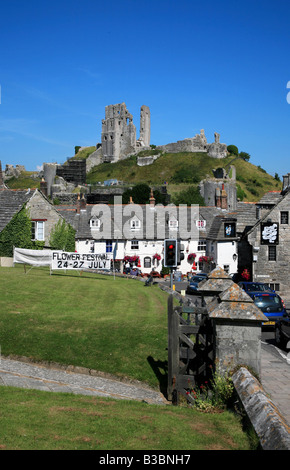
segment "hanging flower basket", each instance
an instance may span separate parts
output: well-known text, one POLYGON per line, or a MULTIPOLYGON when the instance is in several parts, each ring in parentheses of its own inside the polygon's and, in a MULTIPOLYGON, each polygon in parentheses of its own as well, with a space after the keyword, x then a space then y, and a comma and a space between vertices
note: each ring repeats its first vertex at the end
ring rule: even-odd
POLYGON ((125 256, 123 260, 123 262, 135 263, 139 262, 139 256, 135 255, 133 256, 125 256))
POLYGON ((157 253, 153 255, 153 259, 159 261, 161 260, 161 255, 157 253))
POLYGON ((194 262, 196 257, 196 254, 194 253, 190 253, 189 255, 188 253, 187 261, 190 263, 194 262))
POLYGON ((210 263, 212 260, 213 262, 213 257, 209 256, 200 256, 199 258, 199 262, 210 263))
POLYGON ((250 274, 248 270, 246 269, 245 268, 241 274, 242 279, 246 280, 244 281, 249 281, 250 277, 250 274))

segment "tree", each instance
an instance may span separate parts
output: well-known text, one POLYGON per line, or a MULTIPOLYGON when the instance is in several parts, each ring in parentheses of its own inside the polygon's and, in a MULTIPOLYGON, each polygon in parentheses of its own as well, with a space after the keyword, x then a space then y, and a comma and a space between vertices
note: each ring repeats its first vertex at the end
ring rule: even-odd
MULTIPOLYGON (((128 204, 130 200, 131 196, 133 201, 136 204, 149 204, 150 194, 151 194, 151 190, 150 186, 144 183, 141 183, 136 185, 131 189, 124 191, 122 198, 124 204, 128 204)), ((162 194, 158 190, 154 190, 154 194, 155 202, 156 204, 160 203, 164 204, 165 202, 166 196, 162 194)))
POLYGON ((230 154, 238 156, 239 154, 238 147, 237 147, 234 145, 230 145, 226 147, 228 148, 227 149, 230 154))
POLYGON ((32 223, 30 219, 27 211, 24 206, 18 213, 16 213, 0 234, 0 256, 13 257, 13 247, 31 249, 42 249, 44 245, 44 241, 35 241, 31 239, 32 233, 32 223))
POLYGON ((56 250, 62 250, 70 252, 75 251, 75 230, 70 226, 72 225, 67 224, 65 220, 59 220, 55 225, 51 232, 49 241, 50 247, 56 250))
POLYGON ((176 205, 183 204, 189 205, 193 204, 197 204, 201 206, 205 206, 205 202, 201 195, 200 194, 199 189, 193 186, 189 186, 186 190, 179 192, 174 198, 174 202, 176 205))
POLYGON ((250 157, 250 156, 247 152, 243 152, 243 151, 239 153, 239 158, 240 156, 243 160, 248 161, 249 161, 250 157))

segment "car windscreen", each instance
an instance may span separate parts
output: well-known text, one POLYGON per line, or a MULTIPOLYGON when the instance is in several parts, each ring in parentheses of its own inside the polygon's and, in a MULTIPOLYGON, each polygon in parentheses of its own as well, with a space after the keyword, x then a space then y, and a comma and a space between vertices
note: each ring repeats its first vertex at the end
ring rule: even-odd
POLYGON ((190 280, 190 282, 199 282, 206 279, 205 278, 204 276, 193 276, 190 280))
POLYGON ((254 301, 257 307, 258 307, 264 311, 269 311, 273 312, 278 311, 282 311, 283 309, 282 302, 281 304, 281 299, 277 296, 261 295, 263 296, 254 296, 254 301))
POLYGON ((257 284, 253 283, 246 285, 246 291, 257 292, 266 292, 270 290, 268 286, 263 284, 257 284))

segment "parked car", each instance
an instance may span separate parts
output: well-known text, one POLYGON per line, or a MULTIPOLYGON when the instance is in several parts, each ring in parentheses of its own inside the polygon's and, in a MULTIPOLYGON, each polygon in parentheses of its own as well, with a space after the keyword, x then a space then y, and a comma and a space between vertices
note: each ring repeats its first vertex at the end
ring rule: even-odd
POLYGON ((207 274, 202 273, 194 275, 190 278, 189 283, 187 287, 186 293, 188 294, 192 294, 197 292, 198 286, 200 282, 205 280, 208 278, 207 274))
POLYGON ((238 283, 238 286, 247 292, 247 293, 252 292, 273 292, 275 291, 271 290, 267 284, 258 282, 248 282, 242 281, 238 283))
POLYGON ((247 292, 254 301, 255 305, 262 310, 264 314, 268 319, 268 321, 262 323, 262 326, 274 326, 276 321, 281 319, 286 311, 280 296, 272 291, 266 292, 247 292))
POLYGON ((284 348, 287 346, 288 341, 290 341, 290 313, 286 312, 285 312, 282 317, 282 318, 275 322, 275 340, 278 346, 284 348))

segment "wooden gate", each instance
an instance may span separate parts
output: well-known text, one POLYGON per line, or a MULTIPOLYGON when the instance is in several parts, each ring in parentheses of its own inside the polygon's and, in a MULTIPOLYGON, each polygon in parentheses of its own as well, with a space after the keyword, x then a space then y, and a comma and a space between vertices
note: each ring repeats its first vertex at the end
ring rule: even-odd
POLYGON ((173 295, 170 295, 168 301, 168 390, 167 388, 168 400, 178 404, 179 394, 184 395, 188 401, 194 401, 191 395, 186 392, 210 379, 214 360, 213 337, 212 325, 207 313, 207 308, 201 307, 173 306, 173 295))

